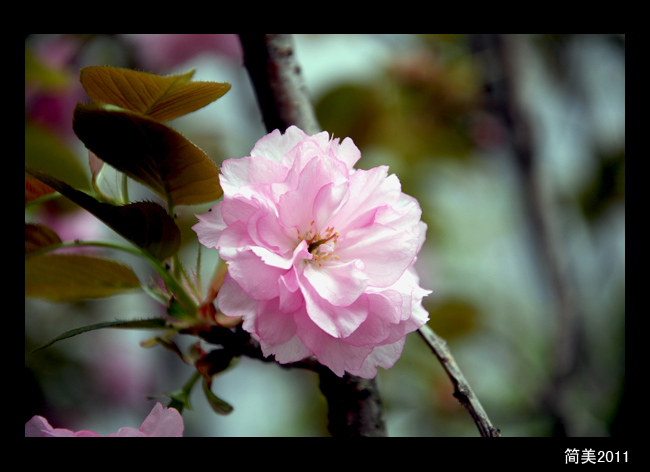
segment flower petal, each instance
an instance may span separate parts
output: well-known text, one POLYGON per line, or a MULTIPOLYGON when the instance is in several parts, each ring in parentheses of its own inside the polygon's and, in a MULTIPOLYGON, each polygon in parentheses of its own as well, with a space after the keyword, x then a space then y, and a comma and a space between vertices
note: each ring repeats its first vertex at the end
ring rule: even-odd
POLYGON ((358 369, 347 370, 350 374, 369 379, 374 378, 377 374, 377 366, 381 366, 385 369, 391 368, 401 356, 406 338, 403 337, 394 343, 375 347, 372 351, 366 358, 362 366, 358 369))
POLYGON ((282 159, 282 157, 303 140, 309 136, 296 126, 290 126, 283 134, 277 129, 258 140, 251 152, 251 156, 256 157, 263 157, 279 163, 282 159))
POLYGON ((361 368, 366 358, 372 351, 372 346, 354 346, 345 342, 344 340, 331 336, 320 328, 303 309, 298 311, 294 316, 296 323, 297 333, 307 349, 314 353, 320 363, 331 369, 337 376, 342 377, 346 371, 353 371, 361 368))
POLYGON ((130 427, 124 427, 119 429, 117 433, 113 433, 106 436, 107 437, 148 437, 148 435, 134 428, 130 427))
POLYGON ((360 346, 367 345, 374 346, 385 342, 390 336, 395 327, 400 321, 399 315, 396 311, 394 300, 379 293, 368 293, 367 295, 369 302, 369 315, 359 327, 344 340, 351 345, 360 346))
POLYGON ((228 259, 228 272, 232 277, 249 297, 258 300, 268 300, 279 296, 278 283, 279 277, 284 274, 286 270, 268 265, 257 255, 249 248, 244 248, 235 251, 228 259))
POLYGON ((412 263, 415 257, 418 245, 418 235, 406 230, 399 231, 379 224, 374 224, 368 227, 348 232, 344 237, 340 237, 336 250, 341 260, 348 260, 352 258, 361 259, 365 265, 365 272, 370 286, 386 287, 396 282, 412 263))
POLYGON ((205 213, 201 215, 194 215, 198 218, 199 222, 191 227, 197 234, 199 242, 206 247, 211 248, 217 247, 219 238, 222 232, 227 226, 223 219, 221 211, 221 206, 222 202, 219 202, 214 205, 205 213))
POLYGON ((300 339, 296 334, 296 326, 293 315, 286 314, 279 310, 278 298, 272 300, 260 302, 257 320, 257 333, 263 353, 266 356, 273 354, 278 362, 283 363, 295 362, 312 355, 311 351, 306 348, 300 339))
POLYGON ((221 234, 217 242, 217 247, 219 251, 221 258, 225 260, 229 260, 235 256, 239 248, 252 246, 256 243, 252 239, 249 234, 247 224, 237 221, 227 227, 221 234))
POLYGON ((325 228, 331 218, 335 215, 339 208, 345 204, 349 198, 348 185, 348 181, 343 181, 338 184, 330 183, 322 187, 318 192, 314 200, 312 215, 314 216, 315 226, 318 229, 325 228))
POLYGON ((391 205, 399 200, 401 192, 401 184, 395 175, 387 176, 388 166, 381 166, 367 171, 357 169, 349 178, 349 197, 346 203, 338 212, 330 222, 330 225, 334 225, 342 236, 350 230, 359 228, 372 222, 370 216, 374 217, 377 208, 387 205, 391 205))
POLYGON ((285 179, 288 169, 279 163, 262 157, 245 157, 240 159, 229 159, 224 161, 221 168, 220 183, 224 192, 231 195, 238 193, 250 197, 255 190, 264 189, 266 184, 281 182, 285 179))
POLYGON ((25 424, 25 437, 41 437, 43 433, 50 432, 54 429, 45 418, 41 416, 35 415, 25 424))
POLYGON ((160 402, 158 402, 144 421, 140 427, 140 431, 149 437, 182 437, 184 426, 183 420, 178 410, 174 408, 164 408, 160 402))
POLYGON ((281 196, 279 202, 279 212, 281 221, 284 226, 290 228, 297 228, 304 232, 309 228, 310 222, 314 220, 313 210, 315 198, 322 187, 331 183, 339 185, 346 181, 346 177, 341 174, 339 166, 331 158, 320 156, 311 159, 300 174, 298 186, 295 190, 289 191, 281 196))
POLYGON ((286 258, 273 252, 261 247, 251 247, 252 252, 259 256, 260 258, 265 264, 282 269, 288 269, 293 266, 295 259, 312 259, 312 255, 308 251, 306 242, 304 241, 297 245, 289 258, 286 258))
POLYGON ((247 296, 235 280, 231 277, 229 273, 226 273, 223 283, 217 296, 217 305, 219 309, 224 315, 234 317, 244 317, 244 328, 248 330, 247 327, 254 326, 259 302, 247 296))
POLYGON ((347 306, 335 306, 318 294, 306 277, 300 276, 298 279, 302 293, 305 299, 306 309, 309 316, 317 326, 330 335, 336 338, 344 338, 350 335, 368 317, 368 299, 366 295, 362 294, 353 302, 347 306))
POLYGON ((368 278, 364 271, 359 269, 360 260, 354 260, 346 263, 334 262, 324 262, 320 268, 315 264, 307 264, 304 271, 304 275, 318 295, 333 305, 339 307, 347 307, 357 300, 366 289, 368 282, 368 278))
POLYGON ((330 146, 330 155, 345 163, 348 169, 352 170, 356 163, 361 157, 360 151, 351 138, 347 137, 339 144, 338 138, 331 141, 330 146))
POLYGON ((284 275, 280 277, 279 290, 280 294, 279 299, 279 309, 284 313, 290 314, 303 307, 305 304, 304 298, 299 288, 295 269, 292 269, 284 275))

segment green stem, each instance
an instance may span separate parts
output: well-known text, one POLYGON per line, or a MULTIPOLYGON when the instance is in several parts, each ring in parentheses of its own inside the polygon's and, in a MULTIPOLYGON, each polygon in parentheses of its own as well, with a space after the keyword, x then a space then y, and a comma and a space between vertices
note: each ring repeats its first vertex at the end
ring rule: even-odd
POLYGON ((197 309, 197 305, 182 286, 167 269, 163 263, 145 251, 132 247, 113 242, 101 241, 74 241, 56 244, 34 251, 25 255, 26 259, 33 257, 58 249, 84 246, 103 247, 121 251, 144 258, 150 263, 163 280, 168 290, 176 296, 179 302, 188 308, 191 313, 195 313, 197 309))
POLYGON ((168 406, 175 408, 181 413, 182 413, 186 404, 189 408, 189 396, 195 384, 199 379, 201 377, 198 371, 196 371, 189 380, 182 388, 172 399, 168 406))
MULTIPOLYGON (((172 257, 171 264, 172 272, 175 277, 179 278, 180 272, 181 264, 179 256, 177 251, 172 257)), ((167 199, 168 213, 171 218, 175 221, 176 220, 176 216, 174 212, 174 206, 171 197, 167 191, 167 199)))

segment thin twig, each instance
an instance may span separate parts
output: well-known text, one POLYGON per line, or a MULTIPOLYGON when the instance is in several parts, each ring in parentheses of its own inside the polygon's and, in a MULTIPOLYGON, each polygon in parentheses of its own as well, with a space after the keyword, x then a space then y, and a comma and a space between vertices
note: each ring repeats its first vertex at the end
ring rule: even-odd
POLYGON ((445 340, 441 338, 430 328, 426 324, 417 331, 439 360, 454 386, 454 392, 453 396, 459 400, 462 405, 466 408, 474 420, 482 437, 500 437, 500 431, 493 426, 478 399, 474 394, 469 384, 454 359, 449 349, 445 340))

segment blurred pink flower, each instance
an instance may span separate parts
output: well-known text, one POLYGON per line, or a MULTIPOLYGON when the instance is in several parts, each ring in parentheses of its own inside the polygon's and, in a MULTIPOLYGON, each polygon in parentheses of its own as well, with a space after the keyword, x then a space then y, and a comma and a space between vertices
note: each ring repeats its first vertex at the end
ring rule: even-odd
POLYGON ((122 36, 134 46, 138 62, 144 68, 158 72, 170 70, 199 54, 210 53, 241 62, 242 54, 241 44, 236 34, 126 34, 122 36))
MULTIPOLYGON (((182 437, 184 426, 183 420, 178 410, 171 408, 165 408, 158 402, 144 421, 138 431, 134 428, 126 427, 120 428, 118 432, 105 436, 108 437, 182 437)), ((35 416, 25 424, 25 437, 102 437, 97 433, 86 430, 75 432, 66 429, 54 428, 50 425, 46 419, 40 416, 35 416)))
POLYGON ((199 222, 193 228, 204 246, 217 248, 221 258, 228 262, 228 272, 217 298, 218 307, 227 316, 243 316, 243 326, 260 344, 265 356, 273 354, 279 363, 294 362, 313 355, 340 377, 346 372, 366 378, 373 378, 377 373, 376 367, 391 368, 401 355, 406 335, 426 323, 428 316, 420 302, 430 292, 421 288, 413 264, 425 238, 426 225, 420 221, 421 210, 417 200, 403 193, 398 179, 383 166, 366 171, 353 168, 361 154, 351 139, 330 139, 326 131, 310 137, 296 127, 290 127, 283 136, 278 129, 258 141, 249 157, 225 160, 219 177, 225 197, 202 216, 197 215, 199 222))

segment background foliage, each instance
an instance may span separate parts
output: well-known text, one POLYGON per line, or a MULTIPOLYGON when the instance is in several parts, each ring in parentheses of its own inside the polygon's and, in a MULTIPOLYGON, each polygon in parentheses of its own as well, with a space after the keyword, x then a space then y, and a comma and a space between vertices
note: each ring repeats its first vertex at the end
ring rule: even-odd
MULTIPOLYGON (((431 315, 430 327, 448 340, 455 357, 491 419, 504 436, 618 435, 624 414, 625 356, 625 37, 618 35, 536 35, 516 37, 517 91, 530 121, 542 197, 580 327, 572 341, 578 359, 562 384, 561 416, 549 398, 555 376, 558 340, 563 331, 554 296, 535 251, 522 198, 521 184, 508 142, 508 126, 486 107, 484 57, 466 35, 297 35, 297 54, 322 127, 339 138, 350 136, 362 150, 361 169, 387 163, 400 179, 405 192, 419 199, 429 231, 417 265, 423 287, 434 291, 424 302, 431 315)), ((195 80, 229 82, 233 88, 215 104, 171 121, 172 126, 197 145, 215 162, 245 156, 265 132, 242 60, 238 38, 228 35, 27 35, 25 42, 25 162, 82 190, 92 187, 87 151, 71 130, 76 102, 91 102, 79 81, 79 71, 85 66, 108 65, 170 75, 196 68, 195 80)), ((166 350, 140 348, 148 333, 110 330, 88 333, 27 356, 32 349, 64 331, 94 323, 159 316, 160 307, 141 294, 126 294, 95 301, 56 303, 25 299, 25 377, 27 392, 25 422, 36 413, 70 429, 89 429, 105 434, 142 420, 154 403, 145 396, 170 391, 184 383, 192 371, 166 350)), ((325 435, 325 406, 314 374, 243 359, 234 367, 214 378, 213 390, 236 408, 229 417, 214 416, 202 395, 192 395, 193 411, 185 412, 186 435, 325 435)), ((397 366, 379 374, 389 435, 476 436, 473 421, 452 396, 449 380, 419 337, 412 335, 397 366)), ((58 199, 26 209, 26 221, 48 225, 64 240, 121 238, 77 205, 58 199)), ((178 207, 181 260, 195 262, 197 243, 190 226, 209 203, 178 207)), ((164 198, 131 181, 129 195, 164 204, 164 198)), ((216 251, 203 251, 202 270, 207 281, 217 261, 216 251)), ((152 275, 149 268, 123 255, 141 281, 152 275)), ((102 192, 116 196, 120 182, 107 177, 102 192)), ((86 254, 101 256, 97 249, 85 248, 86 254)))

